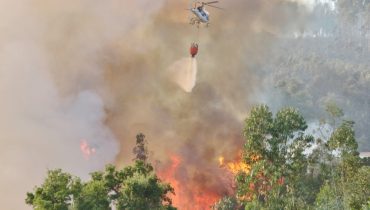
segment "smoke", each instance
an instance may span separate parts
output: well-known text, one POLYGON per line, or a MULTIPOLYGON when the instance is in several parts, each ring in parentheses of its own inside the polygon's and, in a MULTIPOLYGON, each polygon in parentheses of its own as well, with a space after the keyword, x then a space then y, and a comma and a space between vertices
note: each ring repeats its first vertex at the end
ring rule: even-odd
POLYGON ((218 164, 218 156, 233 159, 242 145, 242 121, 251 106, 256 88, 259 84, 257 66, 267 58, 267 53, 276 40, 278 35, 294 31, 304 23, 306 7, 294 2, 277 0, 237 0, 221 2, 226 11, 211 10, 211 27, 198 29, 187 24, 188 1, 111 0, 107 1, 77 1, 51 2, 44 0, 16 1, 5 0, 0 2, 0 94, 2 103, 0 125, 0 163, 2 167, 0 178, 2 207, 8 209, 25 209, 24 200, 26 191, 30 191, 34 185, 40 184, 47 168, 61 168, 76 175, 84 177, 93 170, 101 169, 105 164, 114 161, 120 166, 131 162, 135 136, 139 131, 146 134, 152 154, 151 160, 158 160, 157 168, 164 170, 171 163, 170 154, 175 154, 182 160, 174 173, 180 187, 178 191, 184 201, 189 201, 193 198, 204 206, 220 196, 230 193, 229 186, 225 186, 218 164), (202 52, 197 56, 200 71, 196 72, 195 59, 189 75, 187 65, 174 63, 177 59, 188 55, 189 43, 198 42, 202 52), (83 139, 96 151, 86 160, 80 149, 80 144, 83 139), (189 78, 176 78, 177 85, 168 79, 168 69, 174 68, 178 77, 184 72, 189 78), (204 198, 208 193, 213 199, 204 198))
POLYGON ((224 2, 218 6, 225 7, 225 12, 210 9, 212 22, 209 28, 196 28, 183 21, 188 15, 186 9, 189 3, 185 1, 167 1, 152 17, 151 21, 142 25, 121 40, 117 40, 110 52, 106 65, 106 84, 110 90, 112 102, 106 106, 109 114, 107 123, 121 142, 120 153, 116 160, 118 165, 128 164, 132 158, 131 151, 136 133, 140 131, 146 134, 152 154, 150 159, 158 161, 156 167, 162 178, 173 183, 177 196, 173 203, 181 209, 205 209, 220 197, 231 193, 233 189, 225 181, 223 170, 219 168, 218 159, 221 155, 232 161, 243 146, 242 129, 243 121, 251 106, 256 89, 260 84, 258 65, 268 60, 268 53, 280 35, 298 30, 304 23, 306 8, 299 4, 287 1, 235 0, 224 2), (183 75, 180 79, 168 80, 168 72, 176 72, 177 77, 188 70, 188 61, 177 59, 188 55, 189 43, 197 42, 201 51, 197 56, 198 68, 196 83, 193 89, 189 88, 194 80, 189 80, 183 75), (179 161, 171 161, 170 156, 175 156, 179 161), (191 94, 185 92, 179 86, 187 90, 191 90, 191 94), (173 163, 179 164, 173 168, 173 163), (122 43, 131 43, 129 46, 122 43))
MULTIPOLYGON (((370 151, 369 128, 369 122, 370 114, 369 109, 370 99, 369 95, 370 87, 369 37, 370 33, 365 20, 370 17, 364 8, 368 7, 370 2, 361 2, 361 8, 348 4, 341 4, 349 1, 338 2, 335 6, 327 1, 321 1, 322 4, 317 4, 313 9, 309 22, 302 33, 288 37, 274 46, 270 53, 269 60, 261 66, 261 75, 264 79, 261 86, 262 94, 257 95, 258 101, 262 101, 270 105, 276 110, 284 106, 293 106, 299 108, 304 115, 306 120, 314 122, 319 119, 328 121, 332 118, 326 111, 326 104, 335 104, 343 110, 344 115, 343 119, 355 121, 354 127, 360 151, 370 151)), ((338 125, 341 120, 337 120, 338 125)))
POLYGON ((148 14, 160 4, 149 1, 138 1, 134 3, 127 1, 123 4, 118 1, 107 1, 103 2, 93 1, 74 1, 52 2, 40 0, 24 1, 20 0, 16 2, 6 0, 0 2, 0 97, 1 101, 0 118, 0 185, 1 209, 28 209, 24 202, 26 192, 32 190, 35 185, 39 185, 44 177, 47 169, 61 168, 78 176, 86 178, 89 172, 100 169, 107 163, 114 161, 119 149, 117 140, 110 128, 105 125, 107 118, 104 99, 103 74, 104 70, 100 64, 100 60, 104 59, 103 50, 113 40, 123 35, 133 28, 138 21, 148 17, 138 12, 145 9, 148 14), (83 138, 88 144, 95 149, 94 155, 85 160, 84 155, 80 150, 80 143, 83 138))

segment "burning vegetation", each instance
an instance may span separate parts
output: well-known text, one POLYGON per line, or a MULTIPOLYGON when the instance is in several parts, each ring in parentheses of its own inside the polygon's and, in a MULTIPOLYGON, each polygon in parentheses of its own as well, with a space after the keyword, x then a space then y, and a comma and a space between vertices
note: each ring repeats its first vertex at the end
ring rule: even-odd
MULTIPOLYGON (((176 191, 176 196, 170 194, 179 209, 193 208, 199 204, 200 208, 207 208, 216 198, 228 203, 261 203, 265 206, 278 199, 288 205, 287 197, 296 205, 304 206, 317 205, 315 209, 330 209, 325 202, 331 199, 338 210, 352 204, 338 202, 344 197, 347 203, 351 198, 345 197, 351 192, 337 192, 332 189, 354 190, 354 195, 368 195, 355 190, 361 189, 361 183, 349 180, 339 181, 330 177, 340 177, 347 167, 338 168, 341 159, 333 158, 325 145, 329 138, 322 138, 324 143, 309 143, 322 149, 308 159, 309 165, 301 161, 301 141, 286 150, 285 143, 272 144, 284 139, 276 133, 286 131, 284 125, 269 131, 270 136, 256 132, 254 137, 242 138, 243 120, 251 109, 252 104, 268 103, 274 111, 286 106, 298 107, 310 123, 326 115, 320 106, 332 100, 345 110, 345 117, 356 120, 354 127, 361 151, 369 151, 370 61, 369 57, 370 13, 369 0, 322 0, 242 0, 222 1, 226 13, 212 12, 212 23, 205 33, 201 32, 198 40, 187 24, 187 1, 160 0, 55 1, 39 0, 21 1, 1 0, 0 40, 1 137, 1 152, 0 194, 3 209, 25 209, 22 194, 44 178, 44 168, 59 168, 85 178, 90 172, 102 169, 108 162, 120 167, 132 164, 133 139, 139 130, 150 136, 150 147, 154 152, 150 159, 155 162, 154 168, 163 181, 168 180, 176 191), (262 158, 255 163, 251 163, 242 146, 256 138, 255 145, 250 145, 262 158), (191 41, 199 41, 200 53, 196 57, 183 60, 191 41), (316 2, 309 10, 301 2, 316 2), (262 193, 252 189, 268 188, 272 190, 262 193), (269 147, 260 149, 259 142, 264 142, 269 147), (224 163, 221 167, 217 159, 224 156, 224 163), (249 176, 236 171, 247 171, 249 166, 249 176), (279 179, 284 180, 281 188, 277 183, 279 179), (80 145, 82 136, 88 140, 80 145), (238 150, 244 150, 239 160, 238 150), (307 170, 313 177, 304 176, 307 170), (275 151, 283 152, 275 157, 275 151), (305 191, 299 188, 306 185, 305 191), (330 170, 331 175, 323 173, 330 170), (295 177, 292 171, 298 171, 295 177)), ((358 171, 351 180, 364 180, 365 168, 353 166, 353 171, 358 171)), ((354 156, 343 150, 345 159, 354 156)), ((358 203, 363 203, 363 197, 358 196, 358 203)))
MULTIPOLYGON (((192 174, 186 173, 186 166, 179 155, 170 155, 170 159, 169 163, 163 166, 159 166, 157 169, 158 171, 158 175, 161 179, 169 182, 174 189, 176 194, 171 196, 174 205, 182 209, 187 210, 199 210, 208 209, 218 200, 227 193, 219 190, 223 188, 223 186, 218 186, 214 183, 211 183, 203 173, 202 175, 202 170, 198 169, 192 174)), ((222 181, 225 183, 229 180, 231 180, 230 174, 224 173, 226 179, 222 181)))
POLYGON ((82 151, 83 157, 87 160, 89 160, 92 155, 96 152, 96 149, 90 146, 86 140, 84 138, 82 141, 81 139, 80 147, 81 153, 82 151))
POLYGON ((161 209, 172 210, 177 208, 181 210, 200 210, 211 209, 222 210, 255 209, 332 209, 337 206, 341 206, 345 209, 365 209, 369 207, 370 184, 370 168, 360 159, 353 131, 353 123, 343 120, 341 124, 336 126, 328 139, 315 138, 306 132, 307 125, 303 117, 297 110, 290 108, 285 108, 279 111, 274 115, 267 106, 262 105, 252 109, 249 117, 245 120, 244 133, 245 140, 244 149, 230 161, 223 155, 213 162, 217 167, 194 168, 191 172, 183 158, 190 158, 179 154, 169 154, 169 161, 164 163, 157 162, 153 167, 146 144, 145 136, 141 133, 136 136, 136 145, 133 150, 135 164, 118 171, 113 165, 108 165, 105 170, 92 173, 90 181, 83 182, 78 178, 59 170, 50 170, 43 186, 35 188, 35 192, 27 194, 26 203, 37 209, 50 209, 71 208, 79 210, 90 209, 110 209, 113 204, 118 210, 131 210, 161 209), (206 170, 212 169, 212 177, 206 170))

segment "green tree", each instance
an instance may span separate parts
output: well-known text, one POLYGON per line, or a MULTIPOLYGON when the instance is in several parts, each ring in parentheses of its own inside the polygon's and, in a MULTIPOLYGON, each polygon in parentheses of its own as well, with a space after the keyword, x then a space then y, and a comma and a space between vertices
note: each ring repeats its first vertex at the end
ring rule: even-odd
POLYGON ((81 190, 81 183, 80 179, 74 177, 69 174, 64 172, 60 169, 55 170, 48 170, 47 177, 41 187, 36 187, 34 193, 27 193, 26 203, 33 206, 35 210, 68 210, 71 205, 73 201, 73 197, 77 197, 81 190))
POLYGON ((147 156, 142 156, 142 154, 147 154, 144 142, 144 135, 138 134, 139 140, 136 144, 140 146, 140 152, 135 154, 140 154, 133 165, 125 167, 121 170, 117 170, 115 166, 111 165, 107 165, 104 171, 100 171, 91 173, 91 180, 83 183, 80 179, 64 172, 60 169, 49 171, 46 179, 40 187, 36 187, 34 193, 27 193, 26 203, 33 206, 35 210, 67 210, 71 209, 82 210, 107 210, 111 209, 111 205, 115 205, 117 210, 144 210, 148 209, 159 210, 174 210, 169 194, 174 194, 174 189, 167 183, 162 182, 156 175, 151 164, 147 162, 147 156))
POLYGON ((84 210, 82 209, 97 210, 107 210, 111 209, 110 206, 111 199, 109 199, 109 195, 110 191, 108 187, 107 186, 107 180, 105 180, 100 172, 96 172, 91 174, 92 180, 87 182, 88 183, 84 183, 81 191, 77 196, 75 199, 75 209, 79 209, 84 210))
POLYGON ((328 142, 329 147, 331 150, 339 152, 338 156, 339 158, 339 163, 338 167, 342 181, 347 183, 351 177, 353 177, 361 165, 361 160, 359 156, 359 152, 357 151, 358 147, 355 137, 353 126, 353 122, 346 121, 333 132, 328 142))
POLYGON ((357 151, 358 147, 355 137, 355 133, 353 127, 354 122, 348 121, 343 121, 341 125, 334 130, 328 141, 328 145, 334 159, 330 163, 331 175, 325 185, 322 186, 316 200, 316 207, 320 209, 361 209, 362 206, 366 204, 369 199, 369 185, 365 182, 370 180, 367 178, 369 172, 366 166, 361 167, 361 160, 357 151))
POLYGON ((316 201, 316 209, 321 210, 337 210, 342 209, 344 208, 342 200, 342 194, 338 194, 341 192, 334 187, 336 186, 331 183, 327 182, 321 187, 320 191, 317 196, 316 201))
POLYGON ((346 185, 347 189, 347 196, 346 194, 347 202, 349 208, 354 209, 361 209, 362 207, 367 205, 370 201, 370 167, 366 166, 362 166, 357 172, 351 179, 349 183, 346 185))
POLYGON ((146 165, 141 162, 137 162, 136 169, 144 169, 141 171, 146 171, 146 173, 142 173, 138 170, 133 171, 123 182, 123 187, 119 197, 118 202, 117 209, 128 210, 139 210, 154 209, 152 210, 161 209, 176 209, 172 205, 171 199, 167 195, 167 193, 174 193, 173 189, 170 185, 165 183, 161 183, 159 179, 153 172, 151 166, 146 165), (145 169, 143 167, 150 167, 145 169))
POLYGON ((246 207, 265 209, 301 209, 305 207, 305 199, 303 193, 306 187, 302 181, 305 177, 307 169, 307 158, 304 154, 305 149, 309 147, 313 141, 313 137, 303 133, 307 127, 305 120, 298 111, 292 108, 285 108, 277 112, 275 117, 267 106, 262 105, 253 108, 249 117, 245 120, 244 135, 246 140, 244 148, 244 161, 251 166, 251 170, 250 174, 240 173, 237 177, 237 196, 245 203, 246 207))
POLYGON ((370 166, 370 157, 364 157, 361 159, 362 165, 366 166, 370 166))
POLYGON ((331 101, 326 104, 326 111, 329 115, 330 124, 334 127, 336 127, 336 124, 337 120, 344 116, 343 110, 337 106, 334 102, 331 101))

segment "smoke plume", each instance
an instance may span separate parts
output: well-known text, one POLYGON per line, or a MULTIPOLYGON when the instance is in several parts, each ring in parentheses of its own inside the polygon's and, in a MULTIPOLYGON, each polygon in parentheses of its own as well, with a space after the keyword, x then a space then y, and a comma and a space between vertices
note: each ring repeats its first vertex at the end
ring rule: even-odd
POLYGON ((242 145, 242 121, 252 104, 255 88, 259 84, 258 73, 255 67, 266 59, 266 53, 277 39, 277 35, 293 31, 304 23, 306 8, 296 2, 277 0, 237 0, 221 2, 226 11, 210 10, 212 23, 209 28, 198 29, 187 24, 189 1, 112 0, 106 1, 74 1, 52 2, 44 0, 16 1, 5 0, 0 2, 0 96, 2 103, 0 125, 0 163, 2 167, 0 178, 2 209, 27 209, 24 204, 25 193, 41 182, 47 169, 60 168, 79 176, 86 177, 89 172, 102 168, 105 164, 113 161, 120 166, 131 162, 135 136, 139 132, 145 132, 156 168, 164 174, 173 164, 173 157, 178 157, 179 161, 170 178, 177 184, 178 204, 179 209, 189 209, 184 202, 197 201, 194 205, 198 210, 206 207, 221 196, 230 193, 230 186, 226 185, 218 164, 218 156, 233 159, 242 145), (194 88, 196 68, 192 71, 185 83, 177 81, 190 94, 185 92, 168 78, 168 71, 180 57, 187 56, 189 44, 198 41, 201 52, 198 57, 199 68, 197 82, 194 88), (95 151, 87 160, 80 149, 80 143, 84 142, 95 151))
POLYGON ((24 202, 26 192, 32 190, 34 186, 40 184, 48 169, 61 168, 78 176, 86 178, 89 172, 100 169, 106 164, 113 161, 119 150, 118 141, 111 129, 105 124, 107 117, 105 106, 106 102, 102 96, 104 89, 104 70, 101 62, 104 58, 103 49, 113 40, 122 36, 144 18, 140 11, 145 10, 148 14, 161 4, 148 1, 137 1, 133 3, 126 1, 124 5, 118 1, 101 2, 81 1, 77 2, 73 1, 53 2, 38 0, 15 2, 6 0, 0 2, 0 95, 1 101, 0 118, 0 187, 1 209, 19 210, 27 208, 24 202), (80 141, 86 141, 95 151, 93 156, 87 161, 80 149, 80 141), (134 8, 132 13, 125 7, 134 8))
MULTIPOLYGON (((205 209, 220 197, 231 193, 233 189, 225 180, 224 174, 218 163, 218 157, 223 156, 229 160, 233 160, 243 144, 241 133, 244 119, 252 104, 255 89, 259 84, 259 75, 255 66, 267 59, 267 53, 279 35, 293 31, 304 23, 305 7, 293 2, 285 1, 242 1, 236 0, 222 2, 221 6, 225 8, 225 12, 210 9, 212 22, 209 28, 198 28, 188 25, 184 20, 188 15, 185 9, 188 5, 186 1, 166 1, 157 13, 153 14, 151 21, 132 31, 130 35, 117 41, 109 54, 110 59, 106 64, 106 84, 109 88, 114 101, 106 106, 109 114, 108 124, 121 142, 120 152, 117 158, 117 164, 127 164, 133 158, 128 158, 134 145, 133 139, 138 130, 146 134, 152 154, 151 160, 158 160, 156 167, 162 179, 172 182, 177 195, 174 199, 174 205, 182 209, 205 209), (169 69, 181 70, 184 64, 175 63, 179 58, 188 55, 189 44, 195 42, 199 44, 200 52, 197 56, 198 68, 196 83, 190 94, 185 92, 166 77, 169 69)), ((187 78, 181 78, 181 83, 187 78)))

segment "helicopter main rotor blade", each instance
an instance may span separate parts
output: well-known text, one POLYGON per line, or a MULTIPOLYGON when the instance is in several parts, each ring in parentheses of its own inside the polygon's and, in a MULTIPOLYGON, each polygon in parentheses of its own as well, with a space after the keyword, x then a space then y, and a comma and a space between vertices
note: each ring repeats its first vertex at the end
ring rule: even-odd
POLYGON ((210 2, 204 2, 205 5, 217 3, 220 1, 212 1, 210 2))
POLYGON ((210 5, 206 5, 209 7, 218 8, 216 9, 224 10, 224 8, 221 8, 216 6, 210 5))

